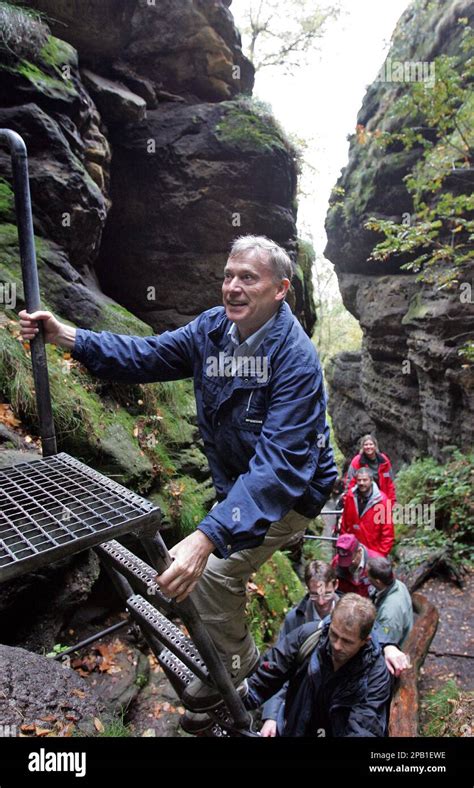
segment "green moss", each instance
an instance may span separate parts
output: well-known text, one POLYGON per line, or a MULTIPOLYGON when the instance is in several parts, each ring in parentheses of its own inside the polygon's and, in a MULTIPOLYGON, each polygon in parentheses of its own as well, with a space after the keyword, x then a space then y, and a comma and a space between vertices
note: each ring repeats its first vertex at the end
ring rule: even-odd
POLYGON ((18 297, 23 299, 23 287, 20 270, 17 229, 14 224, 5 223, 0 226, 0 282, 15 284, 18 297))
POLYGON ((153 500, 159 505, 163 513, 163 521, 172 527, 178 539, 181 539, 195 531, 197 525, 201 522, 208 512, 209 506, 202 486, 192 476, 180 475, 171 479, 165 484, 159 496, 153 496, 153 500))
POLYGON ((94 326, 94 330, 99 331, 110 331, 121 334, 129 334, 137 336, 150 336, 153 332, 152 328, 131 313, 125 308, 117 304, 106 303, 101 306, 101 314, 98 323, 94 326))
POLYGON ((305 303, 314 304, 313 267, 315 262, 316 256, 314 248, 311 243, 302 239, 298 239, 298 250, 297 263, 295 271, 296 275, 300 280, 302 284, 305 296, 305 303))
POLYGON ((2 178, 0 178, 0 222, 13 222, 15 214, 14 207, 14 195, 10 184, 2 178))
POLYGON ((42 47, 39 53, 39 57, 43 63, 47 64, 57 69, 61 70, 64 65, 68 65, 77 66, 77 52, 71 45, 64 41, 51 35, 48 39, 47 43, 42 47))
POLYGON ((217 138, 222 142, 247 152, 271 153, 278 149, 295 155, 295 151, 272 115, 267 109, 263 110, 257 102, 246 99, 241 99, 234 102, 223 102, 220 106, 225 109, 225 113, 215 128, 217 138))
MULTIPOLYGON (((14 284, 16 289, 17 305, 24 304, 24 294, 20 263, 18 239, 18 233, 16 225, 11 223, 0 224, 0 282, 14 284)), ((39 271, 40 283, 46 270, 46 268, 41 258, 42 253, 48 248, 47 242, 35 235, 35 246, 39 271)), ((54 311, 50 303, 44 296, 43 288, 41 288, 42 308, 54 311)))
POLYGON ((265 650, 275 638, 286 614, 304 595, 304 587, 292 568, 290 560, 281 552, 277 551, 260 569, 251 579, 250 593, 247 612, 250 628, 259 650, 265 650))
POLYGON ((21 60, 13 66, 8 66, 4 64, 0 64, 0 68, 11 73, 20 75, 29 81, 37 91, 51 98, 65 98, 69 100, 78 95, 76 90, 71 80, 63 77, 62 73, 58 70, 54 69, 56 74, 54 77, 48 74, 39 66, 27 60, 21 60))
POLYGON ((408 309, 401 322, 403 326, 417 320, 422 320, 426 317, 429 316, 432 310, 432 304, 428 303, 423 303, 421 293, 417 292, 411 299, 409 303, 408 309))

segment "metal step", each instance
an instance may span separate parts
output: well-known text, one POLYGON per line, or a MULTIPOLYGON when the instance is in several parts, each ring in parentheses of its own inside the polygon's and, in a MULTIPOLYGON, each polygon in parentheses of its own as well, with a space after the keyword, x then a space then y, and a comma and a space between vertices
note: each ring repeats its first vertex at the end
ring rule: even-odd
MULTIPOLYGON (((196 677, 194 673, 173 653, 164 647, 160 654, 155 654, 156 658, 179 697, 181 697, 182 693, 186 686, 192 682, 196 677)), ((231 737, 231 734, 220 725, 216 720, 215 724, 204 734, 208 737, 231 737)), ((220 719, 226 719, 228 716, 225 711, 221 711, 220 719)))
POLYGON ((96 550, 99 556, 111 562, 115 569, 125 576, 132 586, 136 590, 153 604, 158 605, 168 612, 176 613, 173 601, 164 595, 155 581, 157 571, 117 541, 113 540, 100 545, 96 550))
POLYGON ((207 684, 213 686, 205 664, 193 643, 176 625, 171 622, 151 604, 140 595, 136 594, 127 599, 127 606, 133 619, 150 632, 183 663, 196 676, 207 684))
POLYGON ((157 660, 167 675, 172 674, 174 679, 177 679, 181 685, 179 694, 181 695, 186 686, 188 686, 196 677, 189 667, 182 662, 178 657, 165 647, 163 647, 162 651, 158 654, 155 655, 157 660))

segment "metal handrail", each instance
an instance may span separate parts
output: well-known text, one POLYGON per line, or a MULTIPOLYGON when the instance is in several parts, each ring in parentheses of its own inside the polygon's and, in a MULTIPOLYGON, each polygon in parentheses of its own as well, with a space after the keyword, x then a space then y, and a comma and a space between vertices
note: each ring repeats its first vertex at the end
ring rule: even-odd
MULTIPOLYGON (((26 145, 21 136, 11 129, 0 129, 0 141, 8 144, 12 161, 13 187, 15 199, 21 266, 25 297, 26 308, 29 313, 39 310, 41 306, 35 247, 28 172, 28 162, 26 145)), ((43 457, 57 454, 57 447, 51 401, 44 336, 43 322, 39 320, 39 331, 35 338, 30 341, 33 374, 43 457)))

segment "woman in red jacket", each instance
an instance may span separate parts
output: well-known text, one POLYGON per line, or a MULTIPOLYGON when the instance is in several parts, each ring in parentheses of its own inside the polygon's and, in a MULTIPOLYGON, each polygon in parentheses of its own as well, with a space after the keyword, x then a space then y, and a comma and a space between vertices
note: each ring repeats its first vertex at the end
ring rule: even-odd
POLYGON ((393 505, 396 501, 396 493, 393 479, 391 463, 387 455, 379 451, 378 445, 376 440, 371 434, 365 434, 360 441, 360 453, 353 458, 350 464, 347 475, 347 489, 353 488, 355 483, 355 474, 356 470, 363 467, 367 467, 371 471, 373 479, 375 480, 380 491, 384 493, 393 505))

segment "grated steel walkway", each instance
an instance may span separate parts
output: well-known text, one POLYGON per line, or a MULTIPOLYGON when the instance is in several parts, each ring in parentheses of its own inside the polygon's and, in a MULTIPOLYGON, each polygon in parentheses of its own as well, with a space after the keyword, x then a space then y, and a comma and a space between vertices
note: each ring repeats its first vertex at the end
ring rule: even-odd
POLYGON ((160 510, 151 503, 97 472, 65 453, 55 455, 0 470, 0 578, 1 582, 114 538, 141 525, 160 522, 160 510))

